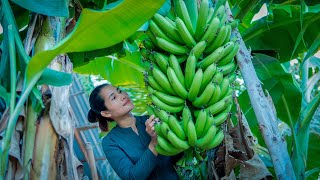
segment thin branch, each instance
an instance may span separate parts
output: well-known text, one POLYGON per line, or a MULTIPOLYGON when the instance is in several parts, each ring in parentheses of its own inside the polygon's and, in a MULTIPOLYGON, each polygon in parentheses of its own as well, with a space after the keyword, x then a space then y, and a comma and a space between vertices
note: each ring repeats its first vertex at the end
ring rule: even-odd
MULTIPOLYGON (((251 55, 246 47, 242 38, 237 28, 231 33, 239 39, 240 43, 240 48, 236 56, 237 61, 239 66, 245 83, 247 88, 251 103, 258 121, 259 127, 264 139, 272 159, 277 179, 296 179, 291 162, 287 149, 286 141, 282 136, 278 128, 276 115, 273 112, 272 107, 265 95, 262 88, 260 81, 258 78, 251 60, 251 55)), ((227 1, 226 8, 227 14, 228 16, 228 20, 233 20, 232 12, 227 1)))

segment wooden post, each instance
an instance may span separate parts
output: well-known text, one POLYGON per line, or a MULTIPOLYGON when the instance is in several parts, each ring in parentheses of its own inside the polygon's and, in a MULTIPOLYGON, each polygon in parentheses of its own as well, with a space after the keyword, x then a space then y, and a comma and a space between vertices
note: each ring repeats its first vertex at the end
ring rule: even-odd
POLYGON ((96 170, 95 160, 93 152, 91 143, 89 142, 86 143, 87 156, 89 161, 88 161, 91 173, 91 175, 93 180, 98 180, 97 169, 96 170))

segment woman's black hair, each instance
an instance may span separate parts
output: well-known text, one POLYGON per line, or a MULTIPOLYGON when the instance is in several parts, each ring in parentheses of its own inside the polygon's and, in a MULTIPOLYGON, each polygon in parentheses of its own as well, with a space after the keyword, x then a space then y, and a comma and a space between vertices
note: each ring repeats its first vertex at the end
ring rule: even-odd
POLYGON ((96 87, 94 89, 91 93, 89 99, 90 109, 87 116, 89 122, 94 123, 99 122, 99 127, 101 130, 102 131, 107 131, 109 130, 108 126, 108 122, 114 121, 113 120, 113 119, 105 117, 101 115, 101 111, 103 111, 107 110, 107 106, 106 108, 105 104, 103 97, 100 94, 102 89, 105 87, 111 85, 106 83, 107 84, 103 84, 96 87))

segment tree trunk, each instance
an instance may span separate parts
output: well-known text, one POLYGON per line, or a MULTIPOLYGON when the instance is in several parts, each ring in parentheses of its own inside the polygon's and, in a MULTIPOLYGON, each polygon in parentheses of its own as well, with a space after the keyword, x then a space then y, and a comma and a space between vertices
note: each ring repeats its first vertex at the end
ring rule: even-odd
MULTIPOLYGON (((36 139, 37 143, 37 148, 34 152, 33 160, 35 168, 37 172, 32 173, 32 177, 37 179, 39 178, 46 177, 54 179, 78 179, 76 168, 73 162, 74 155, 73 150, 73 131, 74 125, 68 113, 69 99, 69 86, 56 87, 43 85, 43 96, 47 97, 47 103, 43 116, 40 121, 40 124, 37 129, 36 139), (47 132, 50 132, 50 137, 46 136, 47 132), (46 142, 41 140, 47 137, 46 142), (52 173, 53 170, 56 173, 52 173)), ((65 25, 66 19, 58 17, 46 17, 43 23, 41 32, 35 45, 35 50, 38 52, 49 49, 63 39, 65 35, 65 25)), ((72 64, 66 55, 58 55, 49 66, 49 68, 60 71, 72 73, 72 64)))
MULTIPOLYGON (((258 78, 251 60, 251 55, 246 47, 244 42, 238 30, 239 29, 234 29, 232 34, 240 39, 240 48, 236 56, 237 62, 240 68, 245 84, 247 88, 251 103, 258 121, 259 127, 264 139, 272 159, 277 179, 296 179, 291 162, 287 149, 286 141, 281 135, 276 123, 277 122, 277 118, 274 112, 270 103, 266 97, 261 86, 261 82, 258 78)), ((233 20, 233 16, 227 1, 226 9, 228 16, 228 20, 233 20)))

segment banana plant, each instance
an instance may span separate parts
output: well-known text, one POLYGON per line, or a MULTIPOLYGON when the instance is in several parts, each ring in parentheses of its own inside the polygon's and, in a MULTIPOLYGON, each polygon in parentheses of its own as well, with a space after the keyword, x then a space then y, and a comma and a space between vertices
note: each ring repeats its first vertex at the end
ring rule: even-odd
MULTIPOLYGON (((10 105, 10 119, 0 151, 3 156, 1 156, 1 177, 4 177, 8 158, 8 153, 10 145, 10 141, 17 119, 19 113, 30 93, 39 94, 36 88, 34 88, 36 84, 43 83, 57 85, 63 85, 71 83, 71 75, 53 71, 45 68, 51 62, 54 57, 62 53, 88 51, 109 47, 118 43, 129 37, 133 33, 149 18, 160 8, 164 1, 158 1, 155 3, 151 1, 146 1, 137 5, 134 1, 127 1, 123 2, 111 10, 105 11, 95 11, 88 9, 83 9, 82 13, 73 31, 56 46, 48 50, 40 52, 31 58, 26 54, 21 41, 18 28, 16 27, 15 19, 8 1, 2 0, 2 14, 5 14, 3 19, 2 25, 5 29, 3 35, 4 39, 3 44, 6 49, 5 43, 8 43, 9 50, 8 51, 10 62, 10 76, 11 80, 10 91, 10 97, 8 97, 7 90, 2 88, 4 91, 0 94, 7 100, 10 105), (15 101, 16 97, 15 88, 16 68, 15 47, 17 47, 17 51, 24 65, 21 71, 24 78, 24 84, 22 92, 16 104, 15 101), (88 38, 86 43, 82 43, 84 37, 88 38), (118 17, 124 17, 119 21, 114 21, 118 17), (96 31, 94 33, 88 28, 89 26, 96 31), (58 78, 64 78, 63 82, 58 78), (120 29, 122 33, 118 33, 120 29), (141 14, 142 11, 146 13, 141 14), (97 23, 92 24, 93 21, 97 23)), ((19 4, 33 11, 38 12, 37 9, 43 5, 35 3, 19 4)), ((51 9, 44 3, 47 8, 41 8, 49 11, 39 12, 49 15, 58 15, 50 13, 59 13, 51 9)), ((5 62, 8 56, 1 56, 1 62, 5 62)), ((64 11, 60 15, 66 15, 64 11)), ((7 87, 7 84, 3 87, 7 87)), ((63 3, 64 1, 59 1, 63 3)))

